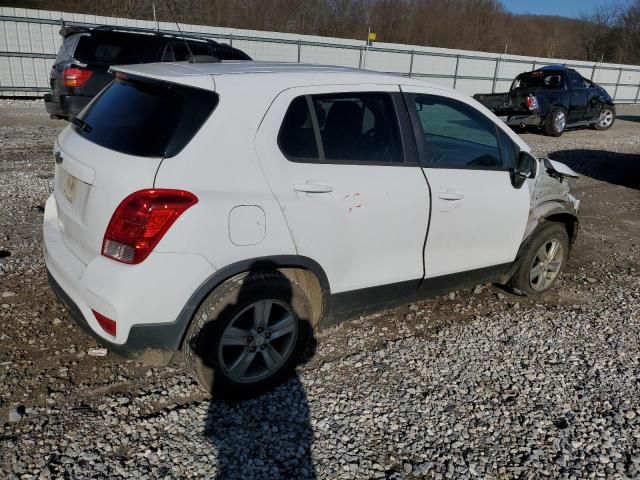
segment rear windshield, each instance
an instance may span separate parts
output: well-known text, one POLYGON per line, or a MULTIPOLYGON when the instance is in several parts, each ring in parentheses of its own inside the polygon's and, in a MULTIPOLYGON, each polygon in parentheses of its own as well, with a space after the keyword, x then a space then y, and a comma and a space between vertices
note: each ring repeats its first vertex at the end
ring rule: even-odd
POLYGON ((74 123, 74 129, 81 135, 92 142, 109 149, 131 155, 147 157, 172 157, 181 151, 193 137, 204 123, 217 105, 218 97, 214 92, 164 82, 127 78, 116 80, 106 87, 74 123))
POLYGON ((515 79, 514 84, 514 88, 535 88, 556 89, 560 89, 564 88, 564 83, 562 74, 559 72, 552 72, 536 71, 530 73, 522 74, 515 79))
POLYGON ((155 61, 160 47, 160 41, 153 35, 120 33, 120 32, 94 32, 81 36, 75 49, 74 58, 82 63, 128 64, 146 63, 155 61))

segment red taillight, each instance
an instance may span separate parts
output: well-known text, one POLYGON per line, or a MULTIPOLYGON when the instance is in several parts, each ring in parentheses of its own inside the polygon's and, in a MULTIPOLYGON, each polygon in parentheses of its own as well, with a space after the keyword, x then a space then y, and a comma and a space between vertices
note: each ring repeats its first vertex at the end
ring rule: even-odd
POLYGON ((538 110, 539 107, 538 102, 535 96, 529 95, 526 99, 526 105, 529 111, 534 111, 538 110))
POLYGON ((116 322, 99 313, 94 310, 92 311, 95 317, 99 324, 106 333, 112 336, 116 337, 116 322))
POLYGON ((63 81, 65 86, 70 87, 80 87, 84 85, 91 77, 93 75, 93 71, 79 68, 77 67, 68 67, 63 70, 63 81))
POLYGON ((198 201, 197 197, 191 193, 186 191, 170 189, 149 189, 135 192, 123 200, 115 211, 109 223, 103 239, 102 255, 127 264, 136 264, 142 262, 150 253, 171 226, 182 213, 198 201))

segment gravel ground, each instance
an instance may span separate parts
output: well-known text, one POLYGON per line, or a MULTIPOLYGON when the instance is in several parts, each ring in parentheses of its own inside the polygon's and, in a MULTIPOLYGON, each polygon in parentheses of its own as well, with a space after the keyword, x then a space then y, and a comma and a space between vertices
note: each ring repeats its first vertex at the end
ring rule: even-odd
POLYGON ((583 200, 580 236, 566 270, 554 291, 533 301, 490 286, 482 286, 362 318, 316 332, 317 352, 288 383, 257 399, 236 403, 207 400, 181 367, 152 368, 111 355, 99 359, 86 354, 96 344, 73 324, 47 287, 39 240, 43 204, 52 187, 51 145, 64 123, 47 119, 40 102, 0 102, 0 476, 11 478, 406 478, 640 478, 640 123, 640 108, 620 109, 621 118, 610 132, 572 131, 557 139, 528 134, 523 135, 538 154, 550 154, 585 175, 573 184, 573 192, 583 200))

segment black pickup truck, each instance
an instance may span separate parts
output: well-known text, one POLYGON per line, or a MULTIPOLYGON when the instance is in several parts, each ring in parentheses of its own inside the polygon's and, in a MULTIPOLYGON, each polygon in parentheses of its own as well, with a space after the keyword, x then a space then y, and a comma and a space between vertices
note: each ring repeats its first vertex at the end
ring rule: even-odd
POLYGON ((613 125, 616 115, 614 102, 605 89, 582 77, 577 71, 562 65, 549 65, 536 70, 518 75, 512 84, 509 92, 500 94, 475 94, 474 98, 491 110, 510 126, 517 127, 534 127, 551 136, 560 136, 567 127, 590 126, 597 130, 607 130, 613 125))

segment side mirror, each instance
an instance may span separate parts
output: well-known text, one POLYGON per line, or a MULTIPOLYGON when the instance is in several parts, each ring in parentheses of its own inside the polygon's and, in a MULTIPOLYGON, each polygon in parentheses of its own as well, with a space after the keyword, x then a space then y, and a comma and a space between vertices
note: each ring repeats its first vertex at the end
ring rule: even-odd
POLYGON ((537 171, 537 159, 527 152, 523 151, 518 154, 515 168, 512 175, 512 183, 514 187, 518 189, 522 187, 526 180, 531 178, 535 178, 537 171))

